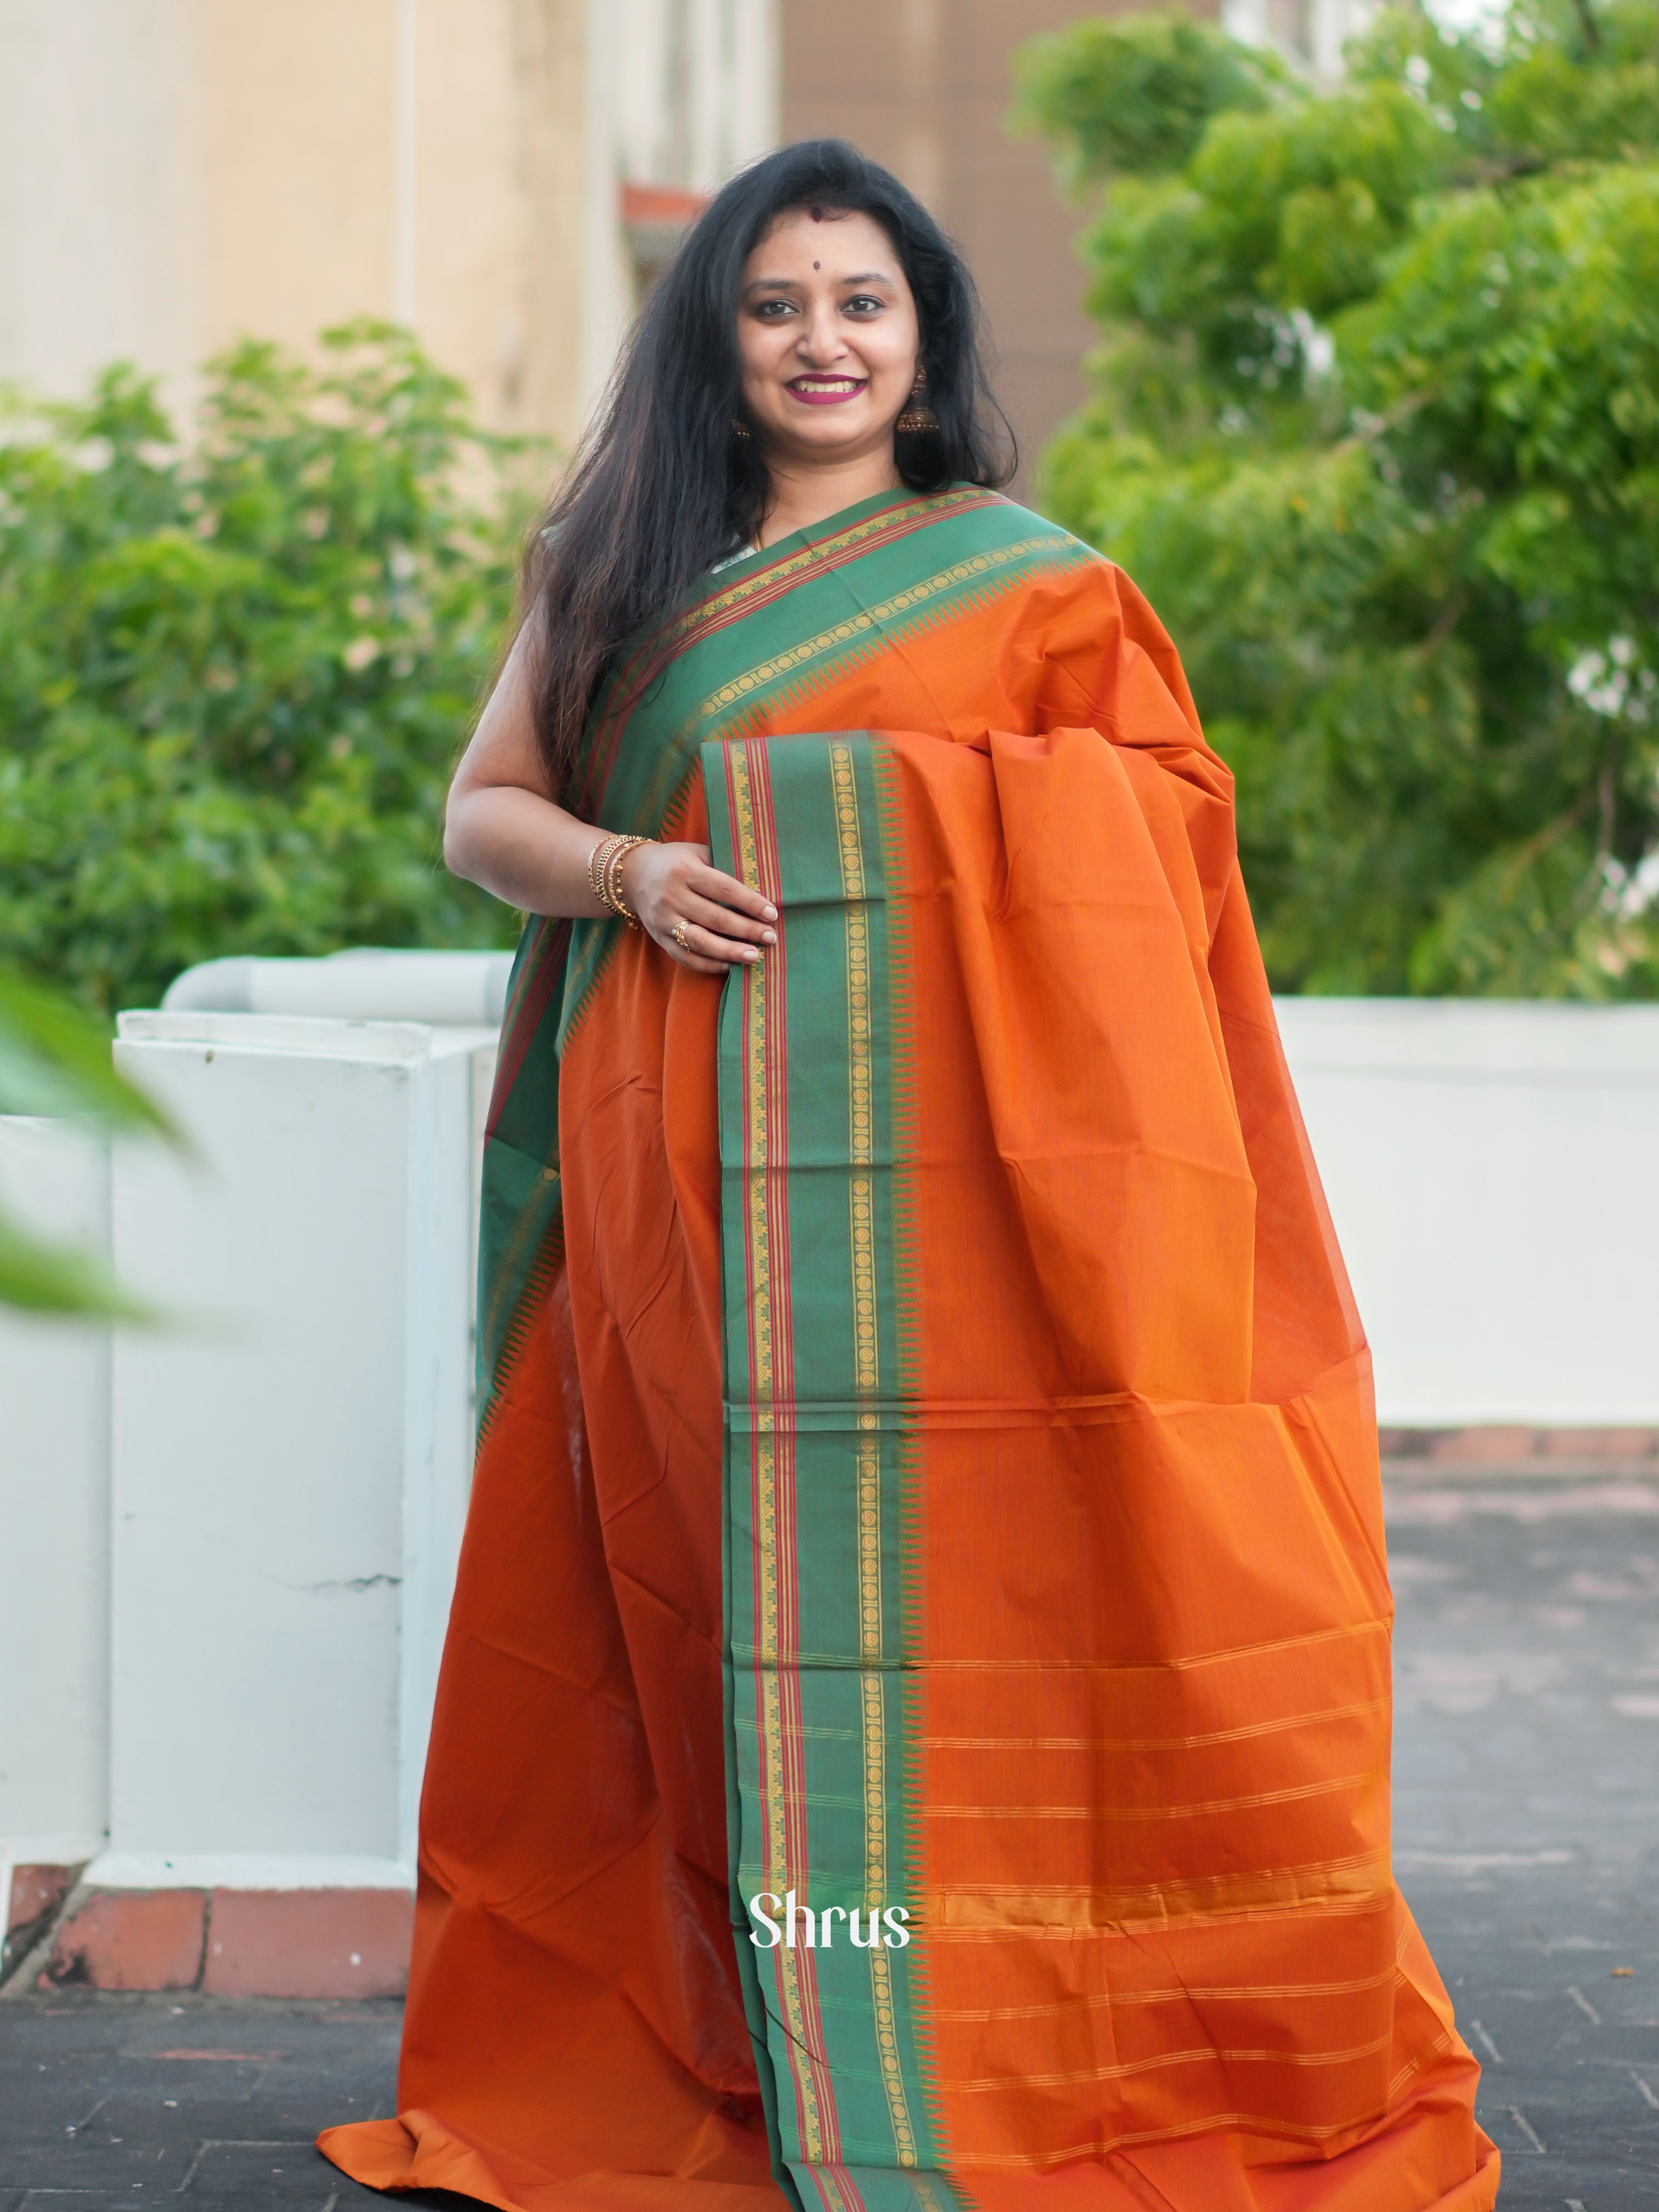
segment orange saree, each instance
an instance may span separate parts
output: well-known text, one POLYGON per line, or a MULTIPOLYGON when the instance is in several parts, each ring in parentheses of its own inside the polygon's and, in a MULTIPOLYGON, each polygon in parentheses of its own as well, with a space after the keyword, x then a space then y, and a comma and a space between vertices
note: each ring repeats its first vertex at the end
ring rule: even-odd
POLYGON ((696 602, 624 655, 598 702, 586 740, 586 810, 611 827, 698 839, 781 908, 778 946, 729 982, 692 975, 617 923, 530 924, 514 975, 485 1164, 479 1458, 428 1766, 416 1943, 396 2119, 330 2130, 327 2154, 374 2186, 454 2189, 511 2212, 980 2209, 983 2212, 1486 2212, 1498 2160, 1472 2118, 1476 2069, 1389 1868, 1389 1620, 1368 1358, 1289 1085, 1236 860, 1229 775, 1204 743, 1174 650, 1127 579, 1063 532, 989 493, 884 496, 712 576, 696 602))

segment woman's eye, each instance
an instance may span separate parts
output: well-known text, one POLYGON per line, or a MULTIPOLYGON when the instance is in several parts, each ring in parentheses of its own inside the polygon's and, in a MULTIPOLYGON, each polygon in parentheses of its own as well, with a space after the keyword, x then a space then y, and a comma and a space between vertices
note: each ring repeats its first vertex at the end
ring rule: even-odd
POLYGON ((772 320, 781 319, 794 312, 793 303, 784 300, 775 300, 760 303, 755 311, 759 319, 772 320))
POLYGON ((872 295, 856 295, 847 303, 848 311, 861 314, 881 312, 884 304, 881 300, 872 295))

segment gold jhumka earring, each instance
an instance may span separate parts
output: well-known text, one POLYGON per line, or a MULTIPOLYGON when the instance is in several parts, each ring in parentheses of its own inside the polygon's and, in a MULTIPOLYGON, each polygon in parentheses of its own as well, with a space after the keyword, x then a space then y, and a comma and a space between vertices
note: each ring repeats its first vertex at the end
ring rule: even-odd
POLYGON ((919 366, 908 404, 895 421, 895 432, 914 434, 937 431, 939 426, 937 416, 925 401, 926 369, 919 366))

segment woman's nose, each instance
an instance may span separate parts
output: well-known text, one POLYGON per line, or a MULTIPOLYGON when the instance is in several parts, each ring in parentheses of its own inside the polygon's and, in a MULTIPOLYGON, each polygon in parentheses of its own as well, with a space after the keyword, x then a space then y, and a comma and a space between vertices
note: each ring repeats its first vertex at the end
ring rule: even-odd
POLYGON ((843 349, 843 340, 838 326, 833 306, 827 304, 821 309, 811 309, 804 321, 798 344, 804 356, 816 364, 821 365, 835 357, 843 349))

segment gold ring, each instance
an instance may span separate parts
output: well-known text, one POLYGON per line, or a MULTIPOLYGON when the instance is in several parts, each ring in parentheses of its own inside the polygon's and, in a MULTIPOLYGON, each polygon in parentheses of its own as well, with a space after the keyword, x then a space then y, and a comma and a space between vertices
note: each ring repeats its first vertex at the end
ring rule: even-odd
POLYGON ((682 950, 688 952, 691 950, 686 933, 684 922, 677 921, 671 932, 673 939, 682 950))

